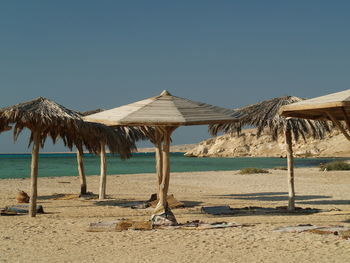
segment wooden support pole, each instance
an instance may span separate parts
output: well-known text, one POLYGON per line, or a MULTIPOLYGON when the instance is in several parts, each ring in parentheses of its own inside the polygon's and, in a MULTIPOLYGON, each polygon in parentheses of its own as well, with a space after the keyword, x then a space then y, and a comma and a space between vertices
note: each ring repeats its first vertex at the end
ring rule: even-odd
POLYGON ((83 155, 83 151, 81 147, 77 147, 77 158, 78 168, 80 183, 80 193, 81 195, 85 195, 87 192, 87 186, 85 172, 84 168, 83 155))
POLYGON ((160 204, 161 205, 165 208, 167 208, 167 196, 169 187, 170 177, 170 161, 169 157, 171 138, 171 136, 172 132, 178 127, 174 127, 170 126, 164 128, 163 138, 163 142, 162 155, 163 163, 162 167, 163 169, 163 174, 162 181, 159 188, 159 202, 157 208, 160 204))
POLYGON ((326 113, 328 116, 332 121, 339 129, 348 140, 350 140, 350 136, 345 129, 344 129, 339 120, 338 121, 330 111, 326 111, 326 113))
POLYGON ((30 195, 29 216, 31 217, 35 217, 36 215, 37 192, 37 187, 38 167, 39 150, 40 146, 40 132, 34 130, 33 135, 33 146, 32 150, 31 171, 31 188, 30 195))
POLYGON ((287 127, 285 133, 286 146, 287 156, 288 176, 288 211, 294 211, 295 209, 295 199, 294 178, 294 163, 292 145, 292 139, 290 126, 287 123, 287 127))
POLYGON ((162 154, 162 158, 163 162, 162 167, 163 168, 162 173, 163 174, 161 183, 159 187, 159 204, 165 208, 167 208, 167 193, 170 174, 169 156, 170 144, 170 135, 167 128, 166 130, 165 128, 163 143, 162 154))
POLYGON ((162 133, 157 127, 156 129, 156 139, 155 143, 156 157, 156 170, 158 181, 158 186, 160 186, 162 182, 163 172, 162 170, 163 168, 162 148, 162 133))
POLYGON ((100 182, 99 195, 99 199, 101 200, 105 199, 106 195, 106 160, 105 143, 103 142, 101 142, 100 161, 101 161, 100 168, 100 182))
POLYGON ((169 129, 167 129, 166 134, 166 138, 164 139, 163 150, 163 155, 165 155, 163 158, 163 177, 165 182, 164 187, 165 185, 165 191, 166 195, 165 195, 167 198, 168 188, 169 190, 170 174, 170 146, 171 140, 170 138, 171 134, 171 130, 169 129))
POLYGON ((346 111, 344 107, 340 108, 342 109, 342 114, 343 112, 345 122, 347 126, 347 128, 350 132, 350 122, 348 114, 347 115, 346 111))

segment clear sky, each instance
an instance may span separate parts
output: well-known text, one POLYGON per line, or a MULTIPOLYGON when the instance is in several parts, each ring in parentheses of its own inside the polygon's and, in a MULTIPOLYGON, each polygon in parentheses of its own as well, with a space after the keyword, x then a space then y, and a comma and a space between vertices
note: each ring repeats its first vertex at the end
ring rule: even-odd
MULTIPOLYGON (((81 111, 99 108, 109 109, 157 95, 166 88, 174 95, 232 109, 283 95, 293 95, 301 97, 313 97, 348 89, 350 85, 350 5, 350 1, 295 0, 291 1, 231 0, 206 0, 112 1, 66 0, 18 1, 14 0, 0 2, 0 108, 42 96, 53 100, 69 108, 81 111)), ((209 137, 206 126, 179 128, 172 137, 175 144, 194 143, 209 137)), ((28 134, 23 134, 17 144, 12 143, 11 132, 0 134, 0 152, 27 152, 28 134)), ((64 151, 61 144, 53 147, 49 142, 43 151, 64 151)))

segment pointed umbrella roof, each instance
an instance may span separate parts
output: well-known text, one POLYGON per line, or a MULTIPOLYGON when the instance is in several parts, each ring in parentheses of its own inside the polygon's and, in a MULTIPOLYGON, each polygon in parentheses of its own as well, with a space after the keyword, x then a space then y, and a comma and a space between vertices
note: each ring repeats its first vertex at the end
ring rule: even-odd
POLYGON ((318 97, 306 100, 288 105, 284 106, 280 109, 280 114, 285 117, 291 117, 311 119, 329 119, 327 112, 331 112, 332 116, 339 120, 347 120, 347 116, 350 116, 350 89, 347 90, 318 97))
POLYGON ((168 91, 164 90, 160 95, 123 106, 101 112, 87 116, 84 119, 88 121, 97 122, 110 126, 118 125, 141 126, 181 126, 196 125, 216 123, 224 123, 238 120, 232 116, 232 111, 230 110, 199 102, 197 102, 171 95, 168 91))

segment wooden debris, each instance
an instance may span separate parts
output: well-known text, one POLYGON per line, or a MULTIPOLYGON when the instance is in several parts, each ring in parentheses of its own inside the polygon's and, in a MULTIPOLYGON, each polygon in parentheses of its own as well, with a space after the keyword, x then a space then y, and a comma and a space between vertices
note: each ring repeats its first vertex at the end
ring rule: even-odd
POLYGON ((153 228, 151 221, 138 221, 126 220, 122 220, 116 224, 116 226, 115 230, 117 231, 130 230, 128 229, 135 230, 152 230, 153 228))
MULTIPOLYGON (((28 214, 29 212, 29 205, 25 204, 27 205, 23 205, 9 206, 4 208, 6 209, 1 210, 1 215, 11 215, 28 214)), ((44 213, 43 207, 40 205, 36 205, 36 213, 44 213)))

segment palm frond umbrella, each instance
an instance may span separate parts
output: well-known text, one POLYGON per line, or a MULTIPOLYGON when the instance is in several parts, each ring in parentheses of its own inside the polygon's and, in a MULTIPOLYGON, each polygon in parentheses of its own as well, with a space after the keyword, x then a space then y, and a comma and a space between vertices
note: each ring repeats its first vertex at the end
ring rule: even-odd
POLYGON ((305 140, 308 135, 310 135, 315 138, 323 138, 330 128, 327 122, 298 119, 287 119, 280 115, 279 112, 280 108, 286 105, 297 102, 301 103, 304 99, 293 96, 285 96, 264 101, 237 109, 234 111, 242 116, 238 122, 227 124, 217 124, 209 126, 209 131, 212 135, 216 135, 219 132, 229 133, 234 132, 240 132, 242 127, 246 125, 257 127, 257 136, 261 135, 265 129, 269 129, 271 136, 275 141, 280 134, 285 134, 285 138, 287 143, 288 181, 289 195, 288 210, 295 210, 295 201, 294 178, 292 144, 292 134, 296 142, 301 137, 305 140))
POLYGON ((109 126, 123 125, 134 126, 143 126, 154 127, 156 131, 155 137, 153 139, 157 149, 161 154, 157 155, 157 164, 161 164, 162 169, 157 169, 159 173, 159 178, 161 182, 159 188, 159 202, 152 217, 153 224, 176 224, 176 220, 167 203, 167 195, 169 186, 170 174, 169 154, 170 142, 170 137, 174 130, 180 126, 213 124, 216 123, 224 123, 237 121, 237 119, 227 114, 229 110, 203 103, 191 101, 180 97, 172 96, 168 91, 164 91, 158 96, 154 97, 116 108, 87 116, 84 119, 88 121, 99 122, 109 126))
POLYGON ((52 138, 54 144, 58 138, 62 138, 64 145, 71 149, 74 145, 79 149, 86 147, 89 152, 100 153, 102 150, 101 144, 107 145, 112 153, 118 153, 124 158, 128 157, 131 153, 132 148, 136 147, 133 142, 125 140, 125 137, 120 136, 111 129, 101 124, 97 124, 84 122, 80 115, 76 112, 68 109, 52 101, 45 98, 39 97, 39 98, 12 106, 0 109, 0 118, 6 125, 10 124, 14 124, 13 132, 15 141, 24 128, 28 128, 31 132, 29 144, 33 143, 32 153, 31 174, 31 179, 30 208, 29 215, 33 217, 36 215, 37 186, 38 166, 38 160, 39 148, 44 146, 45 141, 48 136, 52 138))
MULTIPOLYGON (((102 124, 96 123, 86 122, 93 125, 93 128, 101 129, 101 135, 109 134, 107 132, 117 133, 124 141, 124 146, 126 142, 130 142, 130 145, 126 145, 133 151, 137 151, 135 143, 140 140, 146 140, 154 137, 154 130, 148 127, 139 127, 117 126, 111 128, 102 124)), ((107 168, 105 152, 104 145, 101 145, 101 152, 100 156, 101 160, 100 185, 99 190, 99 199, 101 200, 105 199, 106 195, 106 179, 107 181, 106 172, 107 168)), ((78 168, 79 176, 81 184, 81 194, 86 194, 87 190, 86 176, 85 175, 83 159, 82 160, 83 152, 81 148, 77 148, 77 156, 78 168)), ((82 116, 86 116, 103 111, 102 109, 92 110, 78 113, 82 116)), ((130 157, 130 153, 126 156, 120 156, 123 158, 130 157)), ((113 146, 120 145, 120 143, 116 142, 113 146)))

